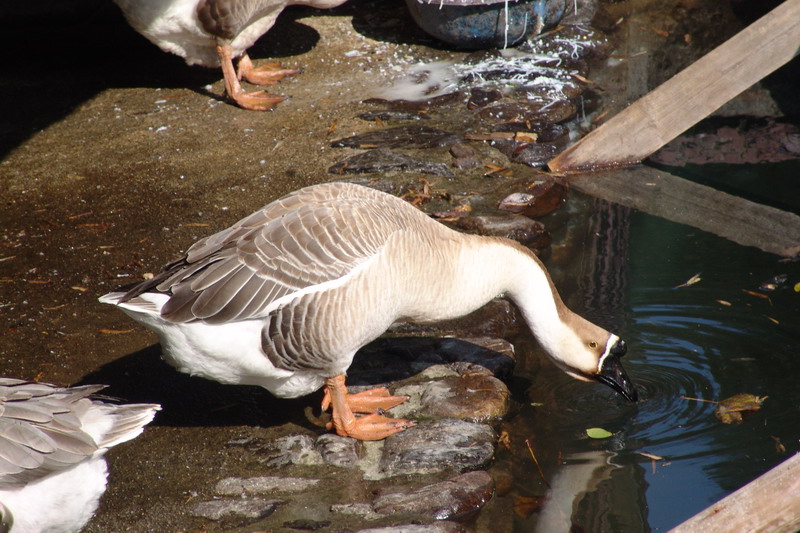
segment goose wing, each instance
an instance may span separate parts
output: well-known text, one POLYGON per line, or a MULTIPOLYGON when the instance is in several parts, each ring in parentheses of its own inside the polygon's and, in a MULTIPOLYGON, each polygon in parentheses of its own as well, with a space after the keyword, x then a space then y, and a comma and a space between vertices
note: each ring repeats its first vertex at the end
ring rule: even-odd
POLYGON ((186 322, 200 319, 210 323, 222 323, 264 316, 276 306, 279 300, 294 293, 342 278, 380 252, 392 234, 422 224, 435 224, 421 212, 394 196, 352 184, 330 183, 305 188, 285 196, 220 232, 195 243, 181 260, 167 266, 159 276, 131 290, 121 301, 130 301, 138 295, 153 289, 172 295, 161 310, 162 317, 174 322, 186 322))

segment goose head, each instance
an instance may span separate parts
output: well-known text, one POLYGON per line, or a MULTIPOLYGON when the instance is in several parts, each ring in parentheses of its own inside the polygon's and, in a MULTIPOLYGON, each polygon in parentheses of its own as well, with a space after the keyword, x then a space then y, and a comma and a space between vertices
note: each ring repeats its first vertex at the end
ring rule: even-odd
POLYGON ((573 315, 575 320, 565 323, 567 331, 562 334, 556 345, 546 350, 552 359, 565 373, 578 380, 598 382, 608 386, 631 402, 637 401, 638 394, 620 362, 627 350, 625 342, 617 336, 589 322, 577 315, 573 315))

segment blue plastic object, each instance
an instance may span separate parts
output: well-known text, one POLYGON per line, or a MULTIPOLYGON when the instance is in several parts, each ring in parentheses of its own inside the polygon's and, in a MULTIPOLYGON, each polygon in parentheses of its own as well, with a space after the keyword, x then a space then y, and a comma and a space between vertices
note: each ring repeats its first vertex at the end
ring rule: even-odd
POLYGON ((406 0, 410 13, 418 25, 430 35, 455 47, 469 49, 504 48, 519 44, 533 33, 540 17, 544 28, 553 27, 565 16, 566 0, 529 0, 507 1, 487 0, 483 3, 479 0, 406 0))

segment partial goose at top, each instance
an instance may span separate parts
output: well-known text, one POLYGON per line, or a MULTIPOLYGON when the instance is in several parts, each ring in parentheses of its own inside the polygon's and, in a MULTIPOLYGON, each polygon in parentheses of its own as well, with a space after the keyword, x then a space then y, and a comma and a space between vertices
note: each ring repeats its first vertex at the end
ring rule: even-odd
POLYGON ((115 404, 93 398, 94 394, 103 389, 104 385, 92 385, 64 388, 48 384, 0 377, 0 533, 72 533, 80 530, 93 515, 106 488, 107 470, 104 454, 108 449, 138 436, 160 408, 157 404, 115 404))
POLYGON ((406 400, 381 388, 348 395, 344 376, 357 350, 383 333, 396 320, 431 322, 465 316, 504 292, 517 304, 533 334, 554 363, 575 379, 604 383, 633 402, 638 396, 619 361, 627 348, 620 338, 574 313, 564 305, 544 266, 533 252, 512 240, 463 234, 445 227, 398 197, 349 183, 329 183, 303 188, 273 202, 230 227, 195 243, 184 255, 153 278, 123 292, 113 292, 100 297, 158 333, 166 361, 184 372, 231 384, 260 385, 279 397, 299 397, 326 386, 323 408, 333 405, 333 426, 338 434, 366 440, 378 440, 409 427, 413 422, 388 418, 378 413, 406 400))
POLYGON ((163 50, 183 57, 189 65, 199 65, 222 68, 227 96, 242 108, 252 110, 269 110, 285 98, 262 91, 247 93, 243 89, 239 80, 244 79, 256 85, 272 85, 287 76, 297 74, 298 70, 284 69, 277 63, 270 63, 255 68, 246 51, 273 26, 279 14, 287 5, 303 5, 321 9, 337 7, 347 0, 114 0, 123 12, 128 22, 134 29, 163 50), (233 64, 234 58, 240 58, 236 69, 233 64))

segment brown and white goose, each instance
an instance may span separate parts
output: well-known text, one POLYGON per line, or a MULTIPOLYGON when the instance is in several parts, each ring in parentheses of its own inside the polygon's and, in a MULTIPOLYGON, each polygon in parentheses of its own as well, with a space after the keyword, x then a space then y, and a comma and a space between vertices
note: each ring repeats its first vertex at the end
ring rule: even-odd
POLYGON ((245 51, 273 26, 278 16, 287 5, 303 5, 321 9, 337 7, 347 0, 113 0, 121 9, 130 25, 138 32, 165 51, 184 57, 188 64, 222 68, 227 96, 243 108, 253 110, 269 110, 285 98, 262 91, 246 93, 240 83, 241 78, 258 85, 273 85, 286 76, 296 74, 296 70, 283 69, 279 64, 273 62, 256 68, 245 51), (232 60, 239 57, 238 69, 234 68, 232 60))
POLYGON ((389 419, 376 412, 400 404, 406 397, 393 397, 384 389, 348 395, 344 376, 357 350, 383 333, 396 320, 431 322, 459 317, 476 309, 505 292, 518 306, 533 333, 555 364, 575 379, 603 382, 634 402, 637 394, 619 362, 626 348, 623 340, 570 311, 562 302, 544 266, 530 250, 511 240, 462 234, 440 224, 400 198, 351 183, 330 183, 306 187, 271 203, 231 227, 195 243, 183 258, 167 266, 159 275, 125 292, 112 292, 99 300, 114 305, 158 333, 166 360, 181 371, 227 383, 260 385, 280 397, 297 397, 327 386, 324 406, 333 405, 333 425, 337 433, 361 439, 380 439, 413 425, 410 421, 389 419), (370 413, 357 419, 353 412, 370 413))

